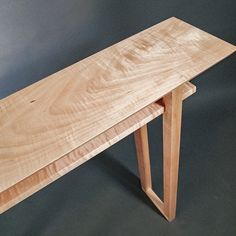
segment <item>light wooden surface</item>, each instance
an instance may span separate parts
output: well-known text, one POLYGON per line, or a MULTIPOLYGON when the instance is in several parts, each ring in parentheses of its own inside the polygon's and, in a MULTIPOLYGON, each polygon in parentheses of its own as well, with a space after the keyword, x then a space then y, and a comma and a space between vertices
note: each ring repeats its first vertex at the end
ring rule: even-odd
MULTIPOLYGON (((26 178, 0 193, 0 214, 39 190, 51 183, 65 174, 69 172, 112 145, 146 124, 160 115, 164 112, 164 108, 157 103, 153 103, 138 112, 132 115, 123 121, 114 126, 71 152, 70 153, 55 161, 26 178)), ((182 99, 186 99, 187 97, 193 94, 196 90, 195 86, 189 82, 186 82, 183 86, 182 95, 182 99)))
POLYGON ((0 193, 69 153, 146 106, 159 99, 183 83, 193 78, 235 51, 235 46, 202 31, 180 20, 173 17, 114 45, 44 79, 0 101, 0 193))
POLYGON ((152 188, 151 171, 150 163, 149 150, 148 138, 147 125, 145 125, 142 127, 134 132, 135 142, 136 147, 138 164, 140 179, 141 185, 143 190, 146 191, 151 188, 152 188))
POLYGON ((163 201, 159 198, 153 190, 152 187, 152 182, 151 167, 149 153, 149 149, 148 134, 147 125, 144 125, 144 126, 134 132, 136 150, 137 154, 138 167, 141 185, 141 186, 143 190, 147 195, 153 203, 166 218, 168 219, 168 218, 165 213, 164 209, 164 205, 163 201))
POLYGON ((180 85, 180 88, 182 96, 182 100, 184 100, 196 92, 196 86, 193 84, 189 82, 184 83, 181 87, 180 85))
POLYGON ((178 87, 169 94, 164 97, 163 100, 165 108, 165 111, 163 115, 163 162, 164 184, 164 211, 169 221, 173 220, 175 218, 176 210, 178 179, 179 158, 180 142, 181 125, 182 109, 182 91, 181 87, 178 87))
POLYGON ((164 189, 163 193, 164 197, 163 202, 156 194, 152 188, 151 167, 150 162, 149 151, 148 138, 147 125, 146 125, 135 131, 135 140, 137 155, 140 179, 142 188, 147 195, 154 204, 166 218, 168 221, 172 221, 175 217, 176 211, 177 196, 178 178, 179 159, 180 141, 181 126, 182 106, 182 101, 185 96, 191 95, 190 91, 195 92, 194 86, 190 84, 186 85, 185 84, 178 87, 164 97, 162 102, 165 108, 165 112, 163 114, 163 175, 164 189))
POLYGON ((0 214, 16 204, 24 199, 62 176, 90 159, 110 146, 122 139, 136 130, 149 122, 164 112, 164 107, 156 103, 153 103, 140 111, 132 115, 123 121, 114 126, 103 133, 97 136, 93 139, 87 142, 78 148, 66 155, 34 173, 4 191, 0 192, 0 214))

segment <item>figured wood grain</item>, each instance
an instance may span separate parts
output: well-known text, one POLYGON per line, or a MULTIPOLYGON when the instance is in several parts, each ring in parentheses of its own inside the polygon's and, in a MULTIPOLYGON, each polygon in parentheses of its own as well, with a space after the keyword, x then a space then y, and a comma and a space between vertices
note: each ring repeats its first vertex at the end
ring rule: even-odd
POLYGON ((201 73, 235 51, 235 46, 215 37, 173 17, 116 44, 60 71, 0 101, 0 193, 39 170, 69 153, 146 106, 159 99, 180 85, 201 73))
MULTIPOLYGON (((72 170, 82 164, 131 133, 143 126, 160 115, 164 112, 164 107, 156 103, 152 103, 138 112, 132 115, 123 121, 114 126, 71 152, 70 153, 55 161, 31 175, 20 181, 14 185, 0 193, 0 214, 31 195, 59 178, 72 170)), ((183 86, 184 88, 182 91, 182 98, 184 99, 193 94, 196 90, 190 82, 186 82, 183 86)), ((153 194, 150 196, 154 196, 153 194)), ((155 199, 155 203, 157 202, 155 199)))
POLYGON ((63 157, 57 160, 45 167, 35 173, 12 186, 8 189, 0 193, 0 213, 6 210, 47 185, 90 159, 96 155, 133 132, 149 122, 160 115, 164 112, 164 107, 157 103, 153 103, 134 114, 129 117, 108 130, 92 139, 63 157))

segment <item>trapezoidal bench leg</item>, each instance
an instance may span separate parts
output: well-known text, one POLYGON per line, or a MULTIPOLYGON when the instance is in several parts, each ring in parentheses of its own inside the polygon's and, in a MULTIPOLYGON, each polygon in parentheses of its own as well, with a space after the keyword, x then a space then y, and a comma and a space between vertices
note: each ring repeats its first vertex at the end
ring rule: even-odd
POLYGON ((176 213, 176 209, 177 195, 179 160, 180 138, 181 128, 182 106, 182 90, 181 85, 163 98, 163 102, 165 107, 165 111, 163 115, 163 157, 164 191, 164 201, 162 202, 152 189, 151 170, 150 166, 149 149, 148 143, 147 124, 134 132, 135 142, 137 154, 138 166, 141 184, 143 190, 154 204, 160 211, 165 217, 168 221, 172 221, 175 217, 176 213))
POLYGON ((161 200, 155 193, 152 188, 151 171, 150 165, 149 150, 148 140, 147 125, 144 125, 144 126, 134 132, 135 143, 137 154, 138 167, 141 185, 141 186, 143 190, 147 195, 153 203, 165 217, 164 206, 163 202, 161 200))
POLYGON ((181 129, 182 107, 182 92, 181 94, 182 87, 180 86, 174 90, 169 94, 163 98, 165 108, 165 112, 163 114, 163 163, 164 185, 164 211, 168 221, 172 221, 175 217, 176 213, 177 193, 178 183, 179 158, 180 144, 181 129))

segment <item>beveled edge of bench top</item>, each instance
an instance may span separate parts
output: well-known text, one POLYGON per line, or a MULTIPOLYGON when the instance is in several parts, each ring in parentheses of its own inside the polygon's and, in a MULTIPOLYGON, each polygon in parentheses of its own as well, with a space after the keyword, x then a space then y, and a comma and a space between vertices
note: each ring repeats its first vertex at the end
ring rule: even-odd
POLYGON ((162 97, 178 86, 195 77, 224 58, 235 52, 235 46, 228 43, 194 27, 176 18, 172 17, 154 26, 66 68, 0 101, 0 193, 23 179, 82 145, 143 108, 162 97))

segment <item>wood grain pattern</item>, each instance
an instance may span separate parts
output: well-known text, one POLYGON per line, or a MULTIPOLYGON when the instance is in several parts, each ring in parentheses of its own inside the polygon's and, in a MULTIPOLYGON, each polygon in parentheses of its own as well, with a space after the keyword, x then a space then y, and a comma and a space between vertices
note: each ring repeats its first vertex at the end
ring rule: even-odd
POLYGON ((202 31, 180 20, 173 17, 137 34, 56 73, 0 101, 0 192, 5 190, 72 151, 143 108, 162 97, 183 83, 193 78, 235 51, 235 46, 202 31))
MULTIPOLYGON (((26 178, 0 193, 0 214, 31 195, 46 186, 72 170, 120 140, 157 117, 164 112, 163 106, 162 106, 157 103, 153 103, 140 111, 132 115, 123 121, 99 135, 73 151, 43 168, 26 178)), ((189 81, 183 85, 184 88, 182 92, 183 99, 189 96, 195 92, 194 86, 189 81)))
POLYGON ((196 92, 196 86, 193 84, 189 82, 184 83, 181 87, 180 85, 180 88, 182 96, 182 100, 184 100, 196 92))
POLYGON ((48 165, 27 178, 10 187, 10 188, 0 193, 0 213, 6 210, 45 186, 54 181, 63 175, 87 161, 96 155, 141 127, 160 115, 164 112, 164 108, 157 103, 153 103, 140 111, 132 115, 123 121, 114 126, 103 133, 97 136, 83 145, 61 158, 48 165))
POLYGON ((180 86, 170 93, 163 98, 163 100, 165 107, 165 111, 163 115, 163 161, 164 191, 164 212, 168 220, 171 221, 175 218, 176 210, 177 196, 178 180, 179 160, 181 128, 182 108, 182 92, 183 90, 180 86))
POLYGON ((168 221, 172 221, 175 217, 176 211, 177 196, 178 176, 179 159, 180 141, 181 124, 182 108, 182 100, 190 95, 196 91, 195 86, 188 82, 178 87, 164 97, 161 102, 165 107, 165 111, 163 114, 163 158, 164 200, 162 201, 153 190, 152 187, 151 168, 150 163, 148 139, 147 125, 146 125, 135 131, 135 140, 137 155, 139 171, 141 186, 144 191, 153 203, 160 211, 165 217, 168 221))

